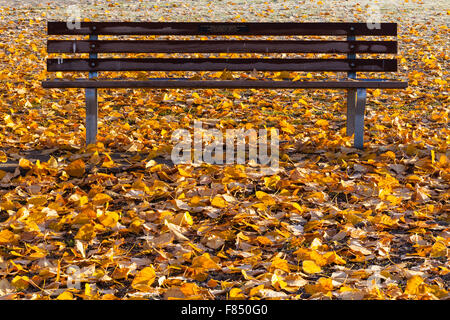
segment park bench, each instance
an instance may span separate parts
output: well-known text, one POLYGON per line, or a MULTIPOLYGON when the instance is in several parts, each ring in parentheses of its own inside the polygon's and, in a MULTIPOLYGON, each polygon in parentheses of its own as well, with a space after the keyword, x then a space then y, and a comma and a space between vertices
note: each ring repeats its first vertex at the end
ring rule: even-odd
POLYGON ((397 37, 397 23, 380 23, 378 28, 374 28, 374 24, 358 23, 324 23, 186 22, 81 22, 78 29, 65 22, 48 22, 48 35, 81 35, 90 37, 84 40, 48 40, 47 47, 48 53, 73 54, 88 53, 90 58, 76 59, 59 58, 47 60, 47 70, 51 72, 89 72, 89 78, 72 80, 64 79, 48 79, 41 84, 46 88, 84 88, 86 99, 86 144, 96 143, 98 113, 97 88, 211 88, 334 89, 342 89, 347 91, 347 114, 346 133, 350 136, 354 134, 354 147, 363 149, 364 117, 366 98, 366 89, 398 89, 407 87, 407 82, 387 79, 360 79, 356 77, 357 72, 397 72, 397 59, 374 58, 360 59, 355 54, 397 54, 397 40, 355 40, 359 36, 386 36, 397 37), (230 71, 310 72, 344 72, 347 76, 343 79, 313 80, 309 79, 300 81, 263 79, 205 80, 195 80, 188 78, 150 78, 145 80, 108 78, 102 79, 97 77, 98 72, 105 71, 224 71, 230 71), (182 54, 199 53, 242 53, 265 54, 269 53, 302 54, 320 53, 327 54, 344 54, 345 58, 294 58, 285 56, 273 58, 265 56, 257 58, 99 58, 98 54, 107 53, 178 53, 182 54), (118 36, 136 35, 144 36, 188 36, 190 40, 169 38, 152 40, 125 40, 121 37, 116 40, 98 40, 99 35, 118 36), (325 40, 316 36, 333 36, 342 38, 334 40, 325 40), (269 36, 271 39, 254 39, 249 36, 269 36), (203 36, 203 38, 193 40, 191 36, 203 36), (284 37, 273 40, 274 35, 284 37), (300 40, 291 36, 303 36, 300 40), (241 36, 232 38, 223 36, 241 36), (210 36, 207 41, 204 36, 210 36))

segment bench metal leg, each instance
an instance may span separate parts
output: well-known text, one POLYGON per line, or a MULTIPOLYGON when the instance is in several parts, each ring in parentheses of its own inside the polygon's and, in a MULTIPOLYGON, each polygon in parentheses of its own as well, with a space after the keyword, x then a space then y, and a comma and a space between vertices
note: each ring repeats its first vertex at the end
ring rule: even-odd
POLYGON ((355 120, 354 125, 355 127, 354 146, 359 149, 363 149, 364 137, 364 117, 366 101, 366 88, 357 88, 357 98, 355 112, 355 120))
MULTIPOLYGON (((96 144, 96 138, 98 125, 97 120, 98 122, 98 110, 97 91, 97 87, 92 89, 85 89, 86 103, 86 146, 90 144, 96 144)), ((97 72, 89 72, 89 79, 97 78, 97 72)), ((98 57, 97 53, 89 53, 89 59, 97 59, 98 57)), ((88 40, 98 40, 98 35, 90 35, 88 40)))
POLYGON ((357 90, 355 89, 348 89, 347 92, 347 123, 346 132, 347 136, 350 136, 354 134, 355 126, 355 116, 356 100, 357 90))
POLYGON ((94 89, 85 89, 86 103, 86 145, 92 144, 96 144, 97 127, 98 113, 97 90, 96 88, 94 89))

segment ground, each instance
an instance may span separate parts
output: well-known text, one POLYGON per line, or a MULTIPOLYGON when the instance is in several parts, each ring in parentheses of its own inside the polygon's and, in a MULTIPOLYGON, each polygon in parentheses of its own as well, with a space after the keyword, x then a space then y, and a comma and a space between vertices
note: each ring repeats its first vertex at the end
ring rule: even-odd
MULTIPOLYGON (((410 82, 407 90, 368 90, 364 151, 352 148, 352 138, 345 136, 345 91, 330 90, 99 90, 99 143, 85 148, 84 91, 80 89, 60 90, 42 88, 41 81, 55 75, 46 72, 46 20, 65 20, 79 7, 82 20, 101 21, 368 21, 368 1, 95 1, 1 1, 0 100, 0 295, 1 299, 197 299, 448 299, 449 279, 448 258, 450 197, 448 63, 450 6, 432 1, 378 1, 383 22, 399 23, 399 71, 385 76, 410 82), (172 131, 190 127, 197 118, 212 129, 277 127, 280 133, 280 171, 262 174, 255 165, 173 165, 170 156, 172 131)), ((335 77, 335 74, 297 74, 289 77, 335 77)), ((129 76, 146 77, 147 73, 133 73, 129 76)))

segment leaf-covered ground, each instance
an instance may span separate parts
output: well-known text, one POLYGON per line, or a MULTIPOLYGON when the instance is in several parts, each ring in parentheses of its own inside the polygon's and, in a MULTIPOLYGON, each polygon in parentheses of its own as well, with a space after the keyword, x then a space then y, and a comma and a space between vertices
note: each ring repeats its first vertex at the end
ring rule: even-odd
MULTIPOLYGON (((448 69, 449 9, 430 1, 381 1, 383 20, 399 22, 399 72, 387 77, 410 81, 406 90, 369 90, 366 117, 364 152, 352 148, 351 138, 345 136, 345 92, 327 90, 100 90, 98 145, 84 148, 84 92, 80 89, 61 90, 41 88, 40 80, 55 76, 46 73, 46 20, 66 20, 66 4, 79 4, 83 18, 93 20, 172 21, 366 21, 366 1, 289 1, 97 1, 95 6, 76 1, 1 1, 0 93, 0 299, 180 299, 449 299, 449 189, 450 181, 448 69), (262 176, 258 167, 246 165, 172 165, 170 161, 171 133, 178 128, 191 128, 194 119, 201 119, 213 129, 275 127, 281 131, 280 172, 262 176)), ((289 77, 334 77, 334 74, 293 74, 289 77)), ((143 78, 149 74, 129 74, 143 78)), ((267 73, 265 77, 280 76, 267 73)))

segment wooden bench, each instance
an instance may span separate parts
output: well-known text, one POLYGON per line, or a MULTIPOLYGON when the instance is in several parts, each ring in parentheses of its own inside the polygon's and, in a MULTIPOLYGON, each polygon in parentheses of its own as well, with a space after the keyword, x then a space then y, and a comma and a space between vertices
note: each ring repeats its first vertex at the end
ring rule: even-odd
POLYGON ((343 89, 347 90, 347 135, 354 135, 354 146, 363 149, 364 119, 367 88, 394 89, 407 88, 407 82, 383 79, 360 79, 356 77, 357 72, 397 72, 397 59, 358 59, 355 54, 397 54, 397 41, 383 40, 357 41, 356 36, 397 36, 397 23, 381 23, 379 29, 372 29, 365 23, 251 23, 185 22, 82 22, 79 29, 70 29, 65 22, 48 22, 48 35, 79 35, 90 36, 85 40, 48 40, 47 47, 48 53, 88 53, 90 58, 80 59, 47 59, 47 70, 51 72, 89 72, 89 78, 72 80, 60 79, 49 79, 41 84, 46 88, 85 88, 86 98, 86 144, 96 143, 98 109, 97 88, 218 88, 343 89), (225 71, 262 71, 279 72, 283 71, 328 72, 346 72, 346 79, 301 81, 254 80, 243 79, 227 80, 191 80, 187 78, 151 78, 147 80, 125 79, 98 79, 97 74, 101 71, 225 71), (345 58, 298 58, 286 57, 269 58, 265 56, 256 58, 98 58, 100 53, 251 53, 255 54, 280 53, 310 53, 345 54, 345 58), (185 36, 216 36, 206 40, 175 40, 171 39, 151 40, 99 40, 98 35, 185 36), (286 38, 288 36, 340 36, 342 40, 323 40, 318 37, 310 40, 286 38), (249 36, 285 36, 276 40, 245 39, 249 36), (226 37, 222 36, 241 36, 240 39, 226 37))

